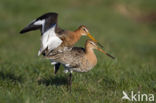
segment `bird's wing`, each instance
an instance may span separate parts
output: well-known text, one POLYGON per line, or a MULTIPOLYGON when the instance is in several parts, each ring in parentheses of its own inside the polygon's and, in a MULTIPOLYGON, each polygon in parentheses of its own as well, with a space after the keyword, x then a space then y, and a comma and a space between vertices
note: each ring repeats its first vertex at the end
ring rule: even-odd
POLYGON ((69 53, 68 50, 66 55, 68 56, 64 57, 64 64, 67 64, 65 66, 69 68, 76 68, 80 67, 79 61, 81 61, 81 57, 85 55, 85 49, 81 47, 73 47, 70 51, 69 53))
POLYGON ((43 14, 43 15, 34 20, 23 29, 19 32, 22 34, 30 31, 37 30, 41 30, 42 33, 40 34, 42 34, 48 30, 55 25, 57 25, 57 18, 58 14, 53 12, 51 12, 49 13, 43 14))
MULTIPOLYGON (((80 53, 78 54, 84 55, 85 53, 85 49, 81 47, 73 47, 72 50, 74 53, 80 53)), ((75 54, 75 55, 76 55, 77 54, 75 54)))
POLYGON ((57 35, 55 32, 55 29, 56 25, 54 26, 44 33, 44 35, 42 35, 41 40, 41 48, 38 55, 40 55, 47 47, 49 52, 50 51, 56 48, 61 45, 62 41, 57 35))

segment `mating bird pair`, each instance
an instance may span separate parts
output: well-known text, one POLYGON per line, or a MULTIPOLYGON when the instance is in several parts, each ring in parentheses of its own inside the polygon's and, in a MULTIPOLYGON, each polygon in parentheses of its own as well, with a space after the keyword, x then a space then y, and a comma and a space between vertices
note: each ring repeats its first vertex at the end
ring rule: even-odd
POLYGON ((23 34, 23 33, 35 30, 40 30, 41 32, 41 47, 38 53, 38 55, 42 54, 42 55, 51 60, 52 64, 54 64, 55 75, 58 70, 60 66, 60 64, 63 64, 65 71, 70 73, 69 75, 68 84, 69 84, 71 88, 71 85, 72 71, 79 72, 86 72, 93 68, 96 65, 97 61, 96 55, 94 53, 93 49, 96 49, 111 57, 111 58, 115 58, 98 47, 98 44, 101 48, 102 46, 102 45, 96 41, 96 39, 92 36, 91 35, 88 30, 84 25, 80 26, 79 28, 74 31, 62 30, 64 29, 59 28, 57 24, 57 20, 58 14, 56 13, 47 13, 43 15, 34 20, 27 26, 22 30, 19 32, 23 34), (73 47, 74 44, 79 40, 81 36, 87 36, 92 40, 87 40, 85 46, 85 48, 77 47, 73 47))

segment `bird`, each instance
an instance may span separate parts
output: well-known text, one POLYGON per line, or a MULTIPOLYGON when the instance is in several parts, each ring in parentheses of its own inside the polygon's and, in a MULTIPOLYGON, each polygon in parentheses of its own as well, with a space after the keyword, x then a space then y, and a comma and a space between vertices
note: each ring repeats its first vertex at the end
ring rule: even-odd
MULTIPOLYGON (((54 12, 49 12, 42 15, 36 19, 34 20, 21 30, 20 33, 23 34, 30 31, 39 30, 41 31, 41 47, 38 53, 38 56, 42 54, 44 57, 45 53, 45 50, 49 51, 49 52, 59 47, 59 51, 61 52, 67 49, 69 49, 70 50, 73 45, 79 40, 81 36, 87 36, 95 42, 100 46, 103 47, 89 32, 89 31, 85 25, 80 25, 75 31, 65 30, 59 27, 57 23, 58 13, 54 12)), ((60 66, 60 63, 58 62, 56 62, 51 59, 51 64, 54 64, 55 75, 56 74, 60 66)))
MULTIPOLYGON (((97 63, 97 59, 95 54, 93 50, 96 49, 109 56, 114 59, 116 57, 111 56, 111 55, 100 48, 98 46, 96 42, 92 40, 88 39, 85 44, 85 48, 79 47, 73 47, 70 51, 66 51, 59 53, 61 52, 55 52, 57 53, 52 52, 45 55, 47 56, 44 56, 48 59, 52 59, 63 64, 65 71, 65 73, 69 73, 68 82, 68 86, 71 88, 72 77, 72 72, 87 72, 91 70, 97 63)), ((70 88, 70 92, 71 90, 70 88)))

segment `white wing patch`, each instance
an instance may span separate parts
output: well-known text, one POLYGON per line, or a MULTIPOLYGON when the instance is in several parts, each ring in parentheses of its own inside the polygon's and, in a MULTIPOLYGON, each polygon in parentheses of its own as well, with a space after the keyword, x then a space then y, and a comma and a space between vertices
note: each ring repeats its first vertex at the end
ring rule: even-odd
POLYGON ((39 20, 34 23, 34 25, 44 25, 45 21, 44 18, 43 20, 39 20))
POLYGON ((45 19, 41 20, 39 20, 34 23, 34 25, 42 25, 42 34, 44 31, 45 19))
POLYGON ((41 46, 40 50, 38 54, 39 56, 48 46, 48 50, 50 51, 56 48, 61 45, 62 41, 59 37, 58 38, 55 32, 55 29, 56 25, 54 26, 44 33, 41 38, 41 46))

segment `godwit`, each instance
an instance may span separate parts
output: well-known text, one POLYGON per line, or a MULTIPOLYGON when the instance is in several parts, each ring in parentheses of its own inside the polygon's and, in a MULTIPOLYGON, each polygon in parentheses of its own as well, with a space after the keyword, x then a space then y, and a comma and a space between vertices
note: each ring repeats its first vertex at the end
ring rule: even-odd
MULTIPOLYGON (((59 28, 57 24, 57 20, 58 14, 56 13, 50 12, 52 13, 48 13, 44 14, 31 22, 31 23, 19 32, 22 34, 31 31, 36 30, 40 30, 41 32, 41 47, 38 53, 38 55, 43 54, 43 56, 45 51, 47 48, 49 52, 50 51, 59 47, 60 48, 62 47, 63 49, 67 48, 67 49, 71 47, 79 40, 81 36, 87 36, 93 40, 94 41, 98 43, 98 45, 102 46, 93 38, 86 27, 82 25, 77 29, 74 31, 62 30, 64 29, 59 28)), ((60 65, 59 63, 55 62, 52 63, 55 64, 54 68, 56 73, 60 65)), ((58 50, 61 51, 62 53, 62 50, 58 50)))
POLYGON ((95 42, 91 40, 87 40, 85 45, 85 49, 80 47, 73 47, 70 51, 66 51, 59 53, 55 53, 55 54, 52 52, 45 56, 47 57, 45 58, 52 59, 55 61, 59 62, 64 65, 66 74, 68 71, 70 74, 69 73, 68 84, 69 87, 69 84, 71 89, 72 74, 73 70, 75 72, 87 72, 93 68, 97 63, 97 59, 95 54, 94 53, 93 49, 96 49, 100 51, 114 59, 115 58, 103 50, 99 48, 95 42))

